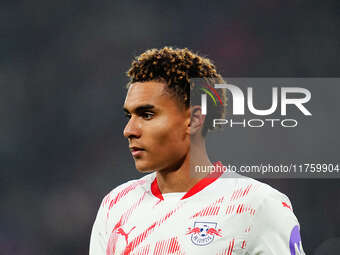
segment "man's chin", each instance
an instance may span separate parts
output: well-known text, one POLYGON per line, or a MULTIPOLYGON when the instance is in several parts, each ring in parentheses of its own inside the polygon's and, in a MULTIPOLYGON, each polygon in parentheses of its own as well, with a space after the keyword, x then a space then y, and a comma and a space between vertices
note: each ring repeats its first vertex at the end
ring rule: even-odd
POLYGON ((145 164, 141 164, 141 162, 135 162, 135 166, 138 171, 142 173, 149 173, 154 171, 155 169, 155 168, 149 165, 145 164))

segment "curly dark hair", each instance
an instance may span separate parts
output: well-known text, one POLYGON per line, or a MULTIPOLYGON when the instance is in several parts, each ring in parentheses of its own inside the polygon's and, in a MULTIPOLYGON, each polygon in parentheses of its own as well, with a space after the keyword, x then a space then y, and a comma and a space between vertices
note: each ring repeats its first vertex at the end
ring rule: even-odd
MULTIPOLYGON (((177 99, 187 108, 191 105, 200 105, 201 93, 193 78, 202 78, 208 85, 213 86, 214 83, 224 83, 221 75, 217 73, 216 69, 211 60, 194 53, 187 48, 181 49, 169 47, 165 47, 161 49, 150 49, 135 58, 132 63, 126 75, 131 79, 127 86, 136 82, 142 82, 154 80, 164 82, 168 85, 169 91, 174 92, 177 99)), ((202 131, 202 135, 205 136, 208 130, 213 130, 212 120, 216 118, 220 119, 225 117, 226 91, 222 89, 216 89, 220 96, 223 105, 217 106, 213 104, 212 100, 208 100, 207 106, 208 112, 202 131)))

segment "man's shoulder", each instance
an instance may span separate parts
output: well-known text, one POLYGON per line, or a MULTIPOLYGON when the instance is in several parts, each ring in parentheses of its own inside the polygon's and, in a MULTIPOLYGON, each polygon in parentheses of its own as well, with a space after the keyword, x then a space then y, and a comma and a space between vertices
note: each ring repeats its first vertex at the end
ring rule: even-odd
POLYGON ((234 175, 231 177, 225 176, 221 176, 219 182, 219 188, 225 190, 228 186, 230 197, 230 201, 243 200, 244 202, 248 201, 255 205, 256 203, 256 207, 260 207, 261 205, 271 203, 275 204, 279 207, 286 207, 292 209, 291 203, 288 197, 284 194, 278 190, 271 186, 265 183, 255 179, 239 175, 234 175))
POLYGON ((113 189, 103 198, 102 202, 102 206, 112 206, 112 204, 117 204, 120 200, 129 195, 131 196, 132 195, 137 193, 144 192, 150 189, 151 184, 155 177, 155 173, 150 173, 138 179, 134 179, 126 182, 118 186, 113 189))
POLYGON ((294 247, 289 249, 294 249, 296 243, 300 252, 295 254, 304 254, 301 244, 300 227, 297 217, 294 213, 292 205, 288 197, 283 193, 265 183, 249 178, 244 182, 252 183, 258 185, 257 191, 253 193, 253 198, 249 202, 253 208, 251 228, 252 228, 248 242, 248 249, 251 254, 266 253, 272 254, 272 250, 278 253, 287 254, 289 251, 286 247, 294 247), (297 239, 292 239, 293 237, 297 239))
POLYGON ((116 193, 121 191, 129 187, 134 187, 143 186, 146 184, 151 184, 155 177, 155 172, 148 174, 138 179, 136 179, 130 180, 122 184, 121 184, 110 191, 110 193, 116 193))

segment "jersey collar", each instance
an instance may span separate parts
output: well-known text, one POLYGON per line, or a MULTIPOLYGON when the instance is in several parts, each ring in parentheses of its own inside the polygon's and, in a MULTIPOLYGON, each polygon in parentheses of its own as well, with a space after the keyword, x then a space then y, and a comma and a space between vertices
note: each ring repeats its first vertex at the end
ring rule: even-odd
MULTIPOLYGON (((192 196, 197 193, 199 192, 212 183, 218 179, 223 173, 223 170, 219 172, 211 173, 204 178, 202 179, 193 186, 181 199, 182 200, 192 196)), ((157 180, 156 176, 151 185, 151 190, 152 194, 161 200, 165 200, 164 199, 160 190, 157 181, 157 180)), ((218 161, 213 164, 214 166, 218 166, 223 167, 222 162, 218 161)))

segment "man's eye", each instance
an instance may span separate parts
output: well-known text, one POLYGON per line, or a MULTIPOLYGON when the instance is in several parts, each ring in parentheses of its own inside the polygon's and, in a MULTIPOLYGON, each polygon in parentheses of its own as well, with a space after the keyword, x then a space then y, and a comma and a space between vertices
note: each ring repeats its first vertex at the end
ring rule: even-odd
POLYGON ((125 113, 125 117, 128 119, 132 118, 131 117, 131 114, 125 113))
POLYGON ((150 112, 146 112, 142 114, 142 117, 147 120, 151 119, 152 118, 154 114, 150 112))

